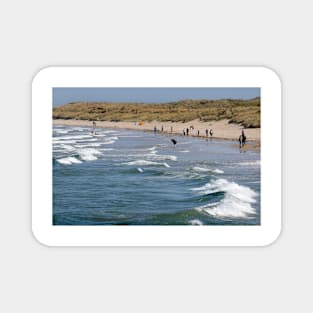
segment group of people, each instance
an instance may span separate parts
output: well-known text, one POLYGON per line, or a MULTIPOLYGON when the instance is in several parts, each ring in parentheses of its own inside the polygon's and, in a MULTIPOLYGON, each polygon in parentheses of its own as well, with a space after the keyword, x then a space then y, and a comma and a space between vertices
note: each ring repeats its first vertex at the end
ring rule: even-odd
MULTIPOLYGON (((189 136, 189 133, 194 130, 194 127, 192 126, 190 126, 190 128, 183 129, 183 135, 185 136, 189 136)), ((206 137, 208 137, 210 133, 210 137, 214 136, 213 135, 213 131, 211 128, 210 130, 206 129, 205 131, 206 137)), ((197 130, 197 136, 200 136, 200 130, 197 130)))
MULTIPOLYGON (((242 130, 241 134, 239 137, 239 145, 240 149, 243 148, 246 142, 247 137, 246 136, 244 130, 242 130)), ((194 129, 194 126, 191 125, 189 128, 184 128, 183 131, 183 136, 189 136, 189 134, 193 133, 194 129)), ((206 129, 205 132, 206 137, 209 137, 209 134, 212 139, 213 135, 213 129, 206 129)), ((155 134, 158 130, 156 126, 154 126, 154 132, 155 134)), ((162 124, 160 131, 163 132, 164 132, 164 128, 162 124)), ((170 131, 171 135, 173 132, 173 128, 171 125, 170 131)), ((197 130, 197 136, 200 136, 200 130, 197 130)), ((175 142, 174 146, 176 144, 175 142)))

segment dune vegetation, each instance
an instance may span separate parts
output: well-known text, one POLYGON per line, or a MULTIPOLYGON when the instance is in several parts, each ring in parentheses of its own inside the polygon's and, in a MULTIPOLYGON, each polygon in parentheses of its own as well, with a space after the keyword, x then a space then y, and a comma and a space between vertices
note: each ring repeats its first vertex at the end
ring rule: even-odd
POLYGON ((260 127, 260 97, 246 100, 237 99, 204 100, 183 100, 175 102, 163 103, 121 103, 99 102, 73 102, 53 108, 53 119, 59 119, 93 120, 98 121, 157 121, 187 122, 197 119, 204 122, 226 119, 231 123, 236 123, 248 128, 256 128, 260 127))

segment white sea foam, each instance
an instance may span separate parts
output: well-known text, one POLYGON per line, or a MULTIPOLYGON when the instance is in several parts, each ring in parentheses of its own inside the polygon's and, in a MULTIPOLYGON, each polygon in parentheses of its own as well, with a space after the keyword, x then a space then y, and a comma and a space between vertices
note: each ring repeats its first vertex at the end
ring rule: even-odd
POLYGON ((219 174, 223 174, 224 172, 224 171, 217 168, 213 170, 213 173, 219 174))
POLYGON ((73 135, 71 136, 62 136, 56 137, 56 140, 75 140, 89 138, 93 137, 90 135, 73 135))
POLYGON ((182 150, 178 152, 185 153, 189 153, 191 151, 187 150, 182 150))
POLYGON ((237 165, 244 166, 260 166, 261 163, 260 160, 255 160, 257 161, 251 161, 236 163, 237 165))
POLYGON ((222 174, 225 172, 219 169, 218 168, 214 169, 199 167, 193 167, 193 170, 197 172, 210 172, 218 174, 222 174))
POLYGON ((101 143, 97 143, 93 142, 92 143, 80 144, 75 145, 75 147, 79 148, 90 147, 97 147, 101 146, 101 143))
POLYGON ((194 220, 190 220, 189 222, 191 225, 195 225, 200 226, 204 224, 199 220, 197 219, 192 219, 194 220))
POLYGON ((105 138, 108 140, 116 140, 120 139, 116 136, 111 137, 105 138))
POLYGON ((88 161, 92 161, 98 159, 97 155, 100 155, 101 153, 101 152, 93 148, 88 148, 84 149, 78 149, 77 152, 82 160, 88 161))
POLYGON ((156 162, 152 161, 144 160, 135 160, 137 161, 126 162, 128 163, 124 163, 122 164, 131 165, 147 166, 151 165, 152 166, 163 166, 169 168, 170 168, 170 165, 165 162, 163 163, 156 162))
POLYGON ((163 163, 153 162, 154 161, 140 160, 135 160, 137 161, 126 162, 128 163, 124 163, 122 164, 131 165, 137 165, 141 166, 148 165, 153 165, 157 166, 164 165, 163 163))
POLYGON ((82 163, 81 161, 74 157, 65 157, 67 158, 63 158, 56 160, 58 163, 66 165, 70 165, 75 163, 76 164, 82 163))
POLYGON ((66 134, 70 131, 68 130, 58 129, 54 129, 52 130, 58 134, 66 134))
POLYGON ((142 168, 137 168, 138 172, 142 173, 143 172, 144 172, 142 168))
POLYGON ((55 138, 53 138, 53 144, 66 144, 64 143, 69 144, 75 144, 76 142, 76 140, 69 140, 63 141, 65 140, 59 140, 55 138))
POLYGON ((163 160, 168 160, 177 161, 177 157, 173 155, 164 155, 150 154, 150 157, 154 160, 162 161, 163 160))
POLYGON ((155 146, 152 147, 147 149, 147 150, 151 151, 155 151, 157 147, 155 146))
POLYGON ((74 151, 75 149, 73 146, 69 145, 61 144, 60 147, 68 151, 74 151))
POLYGON ((106 145, 115 143, 115 140, 111 140, 107 141, 101 143, 104 145, 106 145))
POLYGON ((212 216, 216 217, 225 218, 229 217, 236 218, 249 218, 256 213, 255 209, 250 205, 256 202, 255 198, 257 195, 257 193, 248 187, 242 186, 234 182, 230 182, 224 179, 218 179, 212 181, 201 187, 192 189, 193 191, 197 191, 199 195, 203 195, 212 194, 218 192, 224 192, 224 198, 219 202, 212 203, 202 206, 195 208, 197 211, 204 212, 212 216))

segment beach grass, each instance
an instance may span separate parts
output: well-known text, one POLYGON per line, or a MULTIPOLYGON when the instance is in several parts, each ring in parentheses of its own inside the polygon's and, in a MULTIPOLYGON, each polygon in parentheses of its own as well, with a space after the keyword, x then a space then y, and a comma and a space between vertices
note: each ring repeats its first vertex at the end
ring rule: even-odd
POLYGON ((231 123, 239 124, 246 128, 260 128, 260 97, 251 99, 245 100, 240 99, 202 100, 183 100, 175 102, 163 103, 122 103, 100 102, 72 102, 53 108, 53 119, 62 119, 87 120, 119 122, 126 121, 132 122, 141 121, 180 122, 187 122, 197 120, 203 122, 227 120, 231 123))

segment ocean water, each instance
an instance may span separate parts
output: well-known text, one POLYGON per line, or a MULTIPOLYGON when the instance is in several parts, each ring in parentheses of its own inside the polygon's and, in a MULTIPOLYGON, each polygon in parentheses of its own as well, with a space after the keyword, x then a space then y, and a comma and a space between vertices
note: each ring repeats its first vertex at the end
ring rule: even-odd
POLYGON ((260 225, 260 153, 251 151, 241 152, 235 141, 219 140, 205 140, 197 138, 176 136, 139 131, 112 129, 98 129, 95 136, 91 136, 91 127, 53 126, 53 225, 260 225), (174 148, 170 138, 175 138, 178 142, 174 148))

